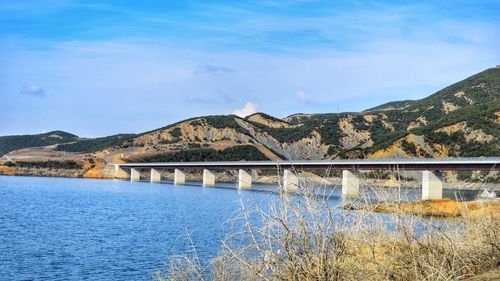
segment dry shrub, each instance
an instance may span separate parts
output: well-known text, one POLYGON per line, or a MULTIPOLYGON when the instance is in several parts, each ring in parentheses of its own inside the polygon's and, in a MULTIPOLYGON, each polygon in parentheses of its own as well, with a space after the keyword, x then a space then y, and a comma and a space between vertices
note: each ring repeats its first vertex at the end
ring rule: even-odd
MULTIPOLYGON (((158 280, 459 280, 500 266, 500 218, 498 214, 486 212, 478 216, 476 207, 474 216, 468 216, 468 210, 462 210, 462 216, 454 219, 438 219, 398 212, 387 214, 381 214, 368 211, 345 211, 328 203, 330 193, 325 194, 325 189, 311 184, 300 184, 300 194, 293 195, 282 192, 271 200, 265 208, 254 207, 250 210, 242 203, 238 216, 231 221, 232 230, 221 243, 221 249, 217 257, 205 264, 198 260, 195 251, 184 257, 175 257, 170 260, 166 270, 156 273, 153 279, 158 280)), ((370 195, 349 204, 365 204, 374 200, 398 202, 404 201, 399 194, 373 189, 370 195)))

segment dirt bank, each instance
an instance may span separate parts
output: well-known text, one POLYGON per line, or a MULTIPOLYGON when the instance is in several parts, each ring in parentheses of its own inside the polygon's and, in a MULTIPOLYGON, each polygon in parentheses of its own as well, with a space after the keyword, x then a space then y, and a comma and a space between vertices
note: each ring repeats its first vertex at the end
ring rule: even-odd
POLYGON ((490 200, 479 200, 467 202, 460 202, 449 199, 441 199, 439 200, 431 200, 397 203, 385 203, 373 205, 362 205, 358 206, 352 205, 346 205, 342 208, 353 210, 366 210, 378 212, 395 213, 403 213, 427 216, 446 217, 462 217, 466 216, 475 217, 480 217, 489 214, 500 217, 500 199, 490 200))

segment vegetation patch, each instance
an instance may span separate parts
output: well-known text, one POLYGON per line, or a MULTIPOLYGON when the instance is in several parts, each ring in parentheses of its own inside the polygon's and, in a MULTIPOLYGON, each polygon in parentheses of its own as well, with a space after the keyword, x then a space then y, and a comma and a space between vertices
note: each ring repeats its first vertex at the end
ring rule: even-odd
POLYGON ((171 136, 175 138, 177 138, 181 136, 182 135, 181 130, 179 127, 174 128, 172 131, 170 131, 171 136))
POLYGON ((243 134, 249 135, 249 133, 246 129, 242 127, 236 122, 235 118, 239 118, 237 116, 233 115, 226 116, 224 115, 215 115, 211 116, 204 117, 205 121, 206 119, 207 124, 215 128, 222 129, 227 128, 231 128, 243 134))
POLYGON ((418 154, 417 153, 417 148, 415 144, 407 141, 406 139, 403 139, 401 143, 404 151, 414 155, 418 154))
POLYGON ((14 161, 6 162, 5 165, 9 167, 30 168, 38 168, 59 169, 80 169, 84 166, 83 165, 77 162, 72 160, 68 160, 58 161, 49 160, 47 161, 14 161))
POLYGON ((33 135, 24 135, 6 136, 0 137, 0 156, 4 155, 12 151, 21 149, 26 148, 44 146, 57 144, 75 141, 79 138, 75 135, 61 131, 53 131, 48 133, 33 135))
POLYGON ((106 137, 80 140, 76 142, 72 143, 61 144, 57 146, 56 150, 62 151, 84 153, 89 153, 94 152, 108 148, 113 146, 122 145, 126 141, 131 139, 136 135, 130 134, 120 134, 106 137))
POLYGON ((254 146, 250 145, 240 145, 233 147, 227 148, 223 150, 217 150, 210 148, 196 148, 178 152, 165 154, 161 154, 132 160, 135 162, 180 162, 225 161, 257 160, 270 160, 254 146))

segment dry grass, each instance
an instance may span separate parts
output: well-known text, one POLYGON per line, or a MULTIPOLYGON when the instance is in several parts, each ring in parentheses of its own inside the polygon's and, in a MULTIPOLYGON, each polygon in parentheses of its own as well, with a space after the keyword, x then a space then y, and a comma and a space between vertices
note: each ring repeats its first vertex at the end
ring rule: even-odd
POLYGON ((485 200, 469 202, 457 201, 449 199, 441 199, 439 200, 431 200, 410 202, 394 203, 371 204, 367 205, 346 205, 342 207, 347 210, 367 210, 376 212, 397 213, 404 213, 424 216, 447 217, 454 217, 469 216, 478 218, 487 215, 500 215, 500 200, 485 200))
MULTIPOLYGON (((416 212, 409 216, 404 209, 410 206, 394 208, 390 214, 375 214, 372 207, 359 211, 345 211, 329 204, 327 196, 319 195, 319 188, 308 184, 300 186, 301 194, 295 196, 283 192, 264 208, 255 207, 250 210, 242 203, 239 215, 232 221, 233 229, 221 243, 221 249, 218 256, 206 263, 200 262, 194 250, 187 255, 171 258, 166 269, 155 273, 153 280, 462 280, 500 267, 500 217, 497 212, 482 212, 478 205, 460 204, 460 216, 452 220, 435 219, 425 216, 425 212, 416 212)), ((376 194, 388 202, 388 194, 376 194)), ((369 201, 365 198, 362 203, 367 206, 369 201)), ((398 204, 402 201, 398 194, 398 204)))
POLYGON ((500 268, 485 272, 476 276, 466 279, 468 281, 483 281, 500 280, 500 268))

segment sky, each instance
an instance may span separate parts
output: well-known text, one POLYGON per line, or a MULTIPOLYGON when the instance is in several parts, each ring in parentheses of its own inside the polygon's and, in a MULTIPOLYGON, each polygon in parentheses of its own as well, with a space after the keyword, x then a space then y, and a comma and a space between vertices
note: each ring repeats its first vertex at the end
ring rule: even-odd
POLYGON ((70 0, 1 0, 0 5, 0 135, 25 134, 62 130, 86 137, 95 137, 121 133, 139 133, 195 116, 226 114, 246 115, 258 111, 282 118, 295 113, 325 113, 363 110, 389 101, 422 98, 478 72, 500 64, 500 1, 340 1, 302 0, 280 1, 274 0, 252 1, 70 0))

